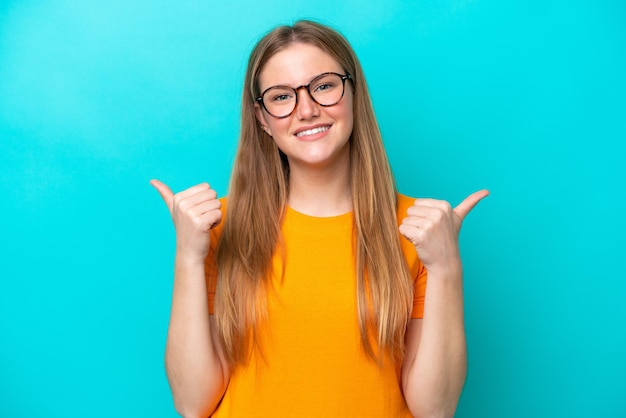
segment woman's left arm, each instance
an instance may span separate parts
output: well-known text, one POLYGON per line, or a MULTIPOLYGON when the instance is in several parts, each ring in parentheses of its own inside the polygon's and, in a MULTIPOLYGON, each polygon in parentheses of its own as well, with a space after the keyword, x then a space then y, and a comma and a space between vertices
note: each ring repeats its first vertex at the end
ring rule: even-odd
POLYGON ((402 387, 407 404, 414 417, 453 417, 465 380, 467 368, 466 343, 464 325, 462 268, 458 245, 458 236, 463 219, 478 202, 489 194, 483 190, 469 196, 453 210, 447 202, 430 199, 417 199, 400 226, 400 232, 413 243, 428 273, 423 319, 412 319, 406 329, 406 352, 402 367, 402 387))

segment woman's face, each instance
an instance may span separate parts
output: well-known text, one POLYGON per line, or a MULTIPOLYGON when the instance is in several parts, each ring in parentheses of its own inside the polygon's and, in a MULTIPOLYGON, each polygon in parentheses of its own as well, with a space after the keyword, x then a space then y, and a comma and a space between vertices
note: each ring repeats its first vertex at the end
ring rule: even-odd
MULTIPOLYGON (((260 105, 256 105, 257 118, 268 134, 272 136, 279 149, 286 155, 293 170, 296 165, 315 167, 326 167, 335 164, 347 164, 349 160, 349 140, 353 126, 353 94, 351 82, 346 81, 344 95, 338 103, 332 106, 324 107, 314 102, 306 89, 297 90, 298 98, 296 108, 290 116, 280 119, 273 117, 260 105)), ((294 88, 309 84, 311 80, 322 73, 333 72, 344 75, 345 71, 330 55, 313 45, 301 43, 294 43, 271 57, 259 73, 259 86, 261 92, 275 85, 286 85, 294 88)))

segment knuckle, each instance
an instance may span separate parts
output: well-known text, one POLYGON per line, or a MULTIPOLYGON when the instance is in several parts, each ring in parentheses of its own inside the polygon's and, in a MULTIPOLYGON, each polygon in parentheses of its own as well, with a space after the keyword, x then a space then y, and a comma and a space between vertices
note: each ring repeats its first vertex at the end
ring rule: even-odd
POLYGON ((404 224, 405 228, 410 228, 414 227, 415 218, 411 217, 407 217, 403 219, 402 224, 403 226, 404 224))
POLYGON ((177 200, 176 205, 179 211, 187 212, 189 208, 189 205, 188 200, 182 199, 178 201, 177 200))
POLYGON ((198 217, 193 217, 192 220, 194 227, 199 230, 205 230, 206 228, 206 224, 198 217))

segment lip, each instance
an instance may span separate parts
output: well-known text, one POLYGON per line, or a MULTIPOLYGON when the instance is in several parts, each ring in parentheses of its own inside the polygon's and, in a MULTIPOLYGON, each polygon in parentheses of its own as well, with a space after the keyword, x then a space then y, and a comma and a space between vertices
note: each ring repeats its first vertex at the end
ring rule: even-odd
POLYGON ((293 132, 293 134, 297 139, 302 140, 310 140, 317 139, 327 134, 332 127, 332 123, 320 123, 313 125, 300 127, 293 132), (309 130, 315 129, 322 127, 327 127, 330 129, 311 135, 307 135, 302 137, 298 137, 297 134, 304 131, 309 130))

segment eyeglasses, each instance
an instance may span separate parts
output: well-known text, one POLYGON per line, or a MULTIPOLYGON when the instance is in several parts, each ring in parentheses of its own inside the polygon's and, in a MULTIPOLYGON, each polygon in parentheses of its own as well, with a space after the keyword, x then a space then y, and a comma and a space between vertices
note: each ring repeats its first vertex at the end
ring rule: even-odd
POLYGON ((296 108, 298 101, 298 90, 305 88, 313 101, 321 106, 326 107, 332 106, 338 103, 343 96, 345 88, 345 81, 352 78, 349 74, 343 75, 332 72, 327 72, 317 76, 307 85, 303 85, 296 88, 283 85, 273 86, 267 89, 256 99, 270 115, 276 118, 285 118, 291 115, 296 108))

